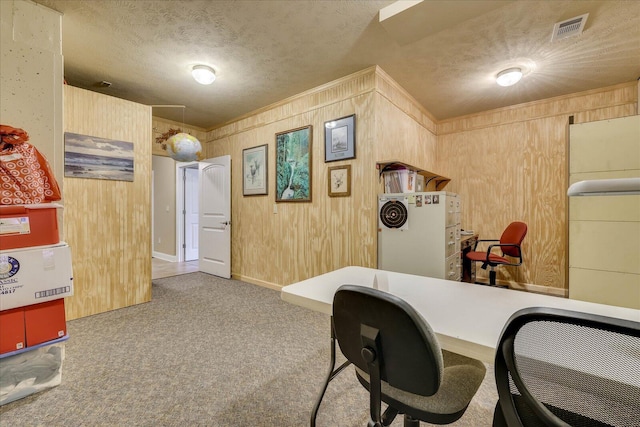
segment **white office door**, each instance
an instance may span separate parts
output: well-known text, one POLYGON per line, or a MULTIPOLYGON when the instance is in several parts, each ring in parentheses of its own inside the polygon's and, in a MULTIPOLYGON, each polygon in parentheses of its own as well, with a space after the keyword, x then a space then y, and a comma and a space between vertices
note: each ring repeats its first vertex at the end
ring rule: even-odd
POLYGON ((210 159, 203 160, 199 164, 200 201, 199 220, 199 271, 230 279, 231 235, 230 198, 231 163, 230 155, 210 159))
POLYGON ((195 168, 184 168, 185 177, 184 184, 184 215, 185 220, 184 227, 185 242, 184 261, 190 261, 198 259, 198 237, 199 205, 199 189, 198 180, 199 170, 195 168))

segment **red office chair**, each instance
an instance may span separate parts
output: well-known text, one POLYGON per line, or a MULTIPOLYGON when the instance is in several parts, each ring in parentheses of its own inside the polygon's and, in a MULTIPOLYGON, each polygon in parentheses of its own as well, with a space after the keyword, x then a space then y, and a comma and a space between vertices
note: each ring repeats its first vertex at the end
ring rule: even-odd
POLYGON ((486 270, 487 266, 491 267, 490 272, 490 286, 496 286, 496 274, 495 267, 500 265, 515 266, 521 265, 523 260, 522 255, 521 244, 527 233, 527 225, 522 222, 513 222, 507 226, 499 240, 491 239, 481 239, 477 241, 473 251, 466 254, 466 257, 473 262, 482 262, 482 268, 486 270), (479 242, 500 242, 498 243, 490 244, 485 252, 481 251, 476 251, 479 242), (502 256, 492 253, 493 248, 498 248, 502 251, 502 256))

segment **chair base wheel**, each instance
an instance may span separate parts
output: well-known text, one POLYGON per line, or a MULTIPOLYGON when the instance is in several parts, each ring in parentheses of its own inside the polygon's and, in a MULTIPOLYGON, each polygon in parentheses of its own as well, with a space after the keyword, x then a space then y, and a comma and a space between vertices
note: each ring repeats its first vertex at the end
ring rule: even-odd
POLYGON ((405 413, 403 427, 420 427, 420 421, 415 419, 410 416, 406 414, 405 413))

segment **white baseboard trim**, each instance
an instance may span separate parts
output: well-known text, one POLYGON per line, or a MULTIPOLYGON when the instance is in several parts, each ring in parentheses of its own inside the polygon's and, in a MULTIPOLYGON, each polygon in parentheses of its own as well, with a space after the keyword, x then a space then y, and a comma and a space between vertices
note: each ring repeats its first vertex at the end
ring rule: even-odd
POLYGON ((178 260, 177 256, 154 251, 152 253, 152 257, 160 259, 171 262, 178 262, 178 260))

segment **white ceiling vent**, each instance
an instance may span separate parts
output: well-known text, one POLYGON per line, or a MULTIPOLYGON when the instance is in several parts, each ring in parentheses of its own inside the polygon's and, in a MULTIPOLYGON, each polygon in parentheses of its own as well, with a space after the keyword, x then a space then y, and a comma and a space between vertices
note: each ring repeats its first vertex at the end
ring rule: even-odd
POLYGON ((587 19, 589 14, 587 12, 586 14, 557 23, 554 25, 552 37, 552 41, 554 41, 578 35, 582 33, 587 19))

